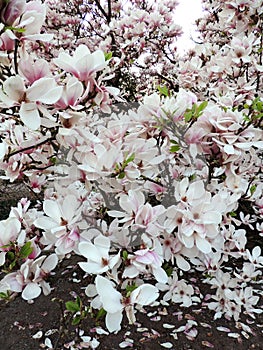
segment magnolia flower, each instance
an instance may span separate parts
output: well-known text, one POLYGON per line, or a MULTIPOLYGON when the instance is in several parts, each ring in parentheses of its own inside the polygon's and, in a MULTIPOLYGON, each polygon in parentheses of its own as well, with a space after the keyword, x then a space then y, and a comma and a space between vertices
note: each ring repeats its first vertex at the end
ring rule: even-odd
POLYGON ((29 300, 37 298, 41 294, 41 290, 43 290, 44 295, 48 295, 51 290, 50 286, 44 279, 56 266, 58 262, 58 258, 56 254, 51 254, 49 257, 42 256, 35 260, 28 259, 21 266, 19 271, 11 273, 5 276, 0 282, 0 292, 5 292, 9 291, 18 293, 22 291, 22 298, 25 300, 29 300))
POLYGON ((113 283, 104 277, 98 275, 95 280, 96 289, 101 302, 103 307, 107 312, 105 321, 107 329, 111 332, 117 332, 121 329, 122 313, 124 309, 125 311, 130 323, 135 323, 134 306, 135 304, 142 305, 149 305, 155 301, 158 297, 159 293, 157 288, 152 285, 148 284, 144 284, 138 287, 130 293, 130 295, 126 297, 122 297, 122 294, 115 289, 113 283))
POLYGON ((4 264, 5 262, 5 257, 6 253, 9 249, 10 243, 16 241, 20 232, 21 228, 21 224, 19 220, 15 217, 11 217, 6 220, 0 221, 0 266, 4 264))
POLYGON ((21 38, 22 40, 26 39, 27 40, 34 40, 49 41, 53 38, 53 34, 40 33, 41 29, 44 24, 46 16, 46 4, 39 1, 30 1, 26 3, 25 9, 19 21, 19 23, 15 23, 18 28, 22 28, 23 30, 21 38))
POLYGON ((58 101, 56 102, 55 106, 60 109, 65 109, 68 107, 72 107, 77 108, 77 105, 84 91, 84 89, 82 83, 75 77, 70 77, 67 82, 63 89, 62 95, 58 101))
POLYGON ((39 59, 35 60, 30 56, 27 55, 26 57, 20 59, 18 65, 19 69, 19 73, 24 77, 25 77, 29 84, 33 84, 33 83, 41 78, 48 77, 50 77, 51 73, 49 65, 47 61, 43 59, 39 59))
POLYGON ((158 289, 162 291, 166 291, 165 296, 164 294, 163 300, 166 301, 172 300, 175 303, 181 303, 181 306, 188 307, 192 305, 193 299, 194 290, 192 286, 193 285, 189 285, 184 281, 186 280, 179 280, 176 272, 173 272, 173 273, 172 277, 169 277, 168 282, 167 284, 159 283, 157 285, 158 289))
POLYGON ((119 203, 121 208, 125 210, 125 212, 114 210, 109 210, 107 214, 114 217, 123 218, 118 221, 121 223, 125 223, 123 227, 127 227, 132 224, 131 230, 134 231, 138 229, 143 229, 149 233, 153 236, 157 236, 162 228, 158 222, 158 218, 165 212, 165 208, 161 205, 159 205, 152 207, 149 202, 145 204, 145 197, 143 192, 134 190, 129 190, 128 195, 124 194, 120 196, 119 203))
POLYGON ((112 269, 117 265, 120 260, 120 254, 110 257, 109 253, 111 242, 109 238, 102 235, 98 235, 94 240, 94 245, 90 242, 80 242, 78 248, 81 255, 88 259, 88 262, 82 262, 78 263, 79 265, 85 272, 93 274, 101 274, 108 271, 112 269))
POLYGON ((62 93, 62 87, 58 86, 53 78, 43 77, 37 80, 28 88, 25 87, 24 80, 18 75, 9 78, 4 81, 3 86, 3 90, 4 91, 0 90, 0 103, 3 107, 7 107, 20 106, 19 115, 23 123, 32 130, 36 130, 40 127, 41 121, 39 110, 42 112, 41 108, 41 104, 48 105, 55 103, 60 97, 62 93))
POLYGON ((42 216, 38 218, 34 221, 34 225, 44 230, 43 236, 42 243, 46 245, 56 245, 56 253, 63 255, 68 253, 77 248, 80 236, 77 224, 80 218, 80 212, 79 203, 74 195, 69 194, 61 203, 54 200, 49 199, 45 200, 43 206, 44 212, 47 216, 42 216))
POLYGON ((146 273, 148 269, 154 276, 158 282, 163 283, 167 283, 168 277, 166 273, 161 266, 162 266, 163 259, 158 255, 155 251, 147 249, 142 249, 135 251, 134 255, 129 255, 128 257, 130 264, 125 270, 123 274, 124 277, 133 278, 137 276, 141 273, 146 273))
POLYGON ((72 74, 81 81, 87 82, 92 81, 94 76, 96 72, 103 70, 107 65, 104 54, 101 50, 98 50, 92 53, 91 53, 87 46, 82 44, 77 47, 73 55, 73 57, 64 51, 60 52, 59 56, 53 60, 55 64, 67 72, 72 74))

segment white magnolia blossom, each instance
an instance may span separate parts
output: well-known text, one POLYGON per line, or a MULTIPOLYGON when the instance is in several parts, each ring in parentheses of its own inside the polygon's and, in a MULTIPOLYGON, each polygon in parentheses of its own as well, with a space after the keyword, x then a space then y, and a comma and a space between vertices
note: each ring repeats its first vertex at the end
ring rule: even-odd
POLYGON ((113 269, 120 261, 120 255, 119 253, 110 257, 109 252, 111 246, 111 242, 109 238, 101 235, 98 235, 94 240, 94 245, 90 242, 81 242, 78 247, 78 249, 81 255, 87 258, 88 262, 78 262, 81 269, 88 273, 95 274, 101 274, 108 271, 113 269))
POLYGON ((104 277, 98 275, 95 280, 96 289, 103 307, 107 311, 106 318, 106 325, 107 329, 111 332, 117 332, 121 329, 122 313, 124 309, 128 318, 131 323, 135 323, 134 305, 137 304, 142 306, 145 305, 149 305, 155 301, 158 297, 159 293, 157 288, 149 284, 144 284, 138 287, 133 291, 127 297, 123 297, 121 293, 116 290, 112 282, 104 277))

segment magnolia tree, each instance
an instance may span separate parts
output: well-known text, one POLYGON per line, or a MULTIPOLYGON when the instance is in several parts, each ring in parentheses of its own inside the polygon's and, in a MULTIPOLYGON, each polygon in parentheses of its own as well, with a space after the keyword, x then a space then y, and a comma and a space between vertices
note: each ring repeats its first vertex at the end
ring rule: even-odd
POLYGON ((165 305, 174 302, 186 307, 203 302, 220 317, 239 319, 241 312, 250 316, 263 311, 256 306, 260 295, 257 285, 262 275, 263 261, 260 246, 248 246, 248 232, 253 230, 257 242, 262 236, 263 199, 260 178, 262 171, 262 127, 263 100, 261 94, 263 1, 209 1, 205 18, 199 21, 200 43, 187 57, 180 58, 176 53, 176 39, 181 29, 173 23, 171 10, 176 8, 175 1, 134 1, 124 2, 74 1, 69 2, 11 0, 1 2, 0 70, 1 88, 0 94, 1 124, 0 162, 4 180, 12 182, 20 180, 30 187, 37 199, 31 203, 29 199, 21 198, 5 220, 0 221, 0 263, 1 267, 0 296, 7 299, 20 292, 23 299, 30 300, 51 292, 48 276, 62 260, 74 255, 79 256, 79 266, 89 278, 82 281, 90 306, 94 310, 105 310, 106 326, 110 332, 120 331, 124 311, 130 323, 134 323, 137 308, 159 301, 165 305), (211 298, 204 300, 193 288, 190 277, 197 272, 211 288, 211 298))

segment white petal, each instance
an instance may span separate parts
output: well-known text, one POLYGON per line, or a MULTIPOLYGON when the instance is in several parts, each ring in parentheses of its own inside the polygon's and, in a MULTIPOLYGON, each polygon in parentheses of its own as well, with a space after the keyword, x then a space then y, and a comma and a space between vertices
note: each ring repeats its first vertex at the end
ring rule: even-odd
POLYGON ((28 40, 35 41, 40 40, 38 41, 48 42, 52 40, 54 35, 52 34, 34 34, 30 35, 27 35, 23 37, 28 40))
POLYGON ((8 148, 7 147, 6 143, 2 142, 1 144, 0 142, 0 161, 3 157, 4 158, 6 152, 8 148))
POLYGON ((101 235, 100 235, 94 239, 94 244, 101 252, 104 257, 108 256, 108 252, 110 248, 110 239, 108 237, 101 235))
MULTIPOLYGON (((78 247, 79 249, 80 254, 87 258, 88 259, 99 264, 101 263, 101 260, 103 256, 100 251, 95 245, 90 242, 81 242, 78 247)), ((106 257, 104 258, 107 258, 107 254, 106 257)))
POLYGON ((48 78, 44 77, 35 81, 27 91, 27 98, 32 101, 38 101, 49 104, 55 103, 61 97, 63 88, 57 85, 54 79, 52 78, 48 78))
POLYGON ((121 328, 122 314, 122 310, 121 310, 114 313, 107 313, 106 316, 105 320, 107 329, 110 331, 108 332, 118 332, 121 328))
POLYGON ((209 242, 205 239, 200 237, 200 236, 197 235, 196 238, 196 245, 199 250, 206 254, 210 253, 211 251, 211 246, 209 242))
POLYGON ((202 220, 204 224, 219 224, 221 222, 222 216, 219 212, 213 211, 209 211, 202 216, 202 220))
POLYGON ((43 206, 44 211, 46 215, 53 219, 55 222, 59 223, 61 222, 62 214, 61 210, 57 202, 53 200, 45 200, 43 206))
POLYGON ((176 263, 178 267, 179 268, 183 270, 184 271, 189 271, 190 269, 190 264, 180 255, 176 255, 176 263))
POLYGON ((95 297, 97 295, 97 291, 95 285, 93 284, 89 284, 86 288, 85 290, 85 294, 89 297, 95 297))
POLYGON ((41 121, 40 117, 39 112, 35 103, 28 103, 22 102, 19 113, 21 119, 24 124, 29 128, 33 130, 37 130, 40 127, 41 121))
POLYGON ((156 268, 152 268, 153 272, 153 274, 156 279, 159 283, 167 283, 168 279, 168 277, 165 271, 160 267, 156 268))
POLYGON ((22 298, 25 300, 30 300, 38 297, 41 293, 41 288, 37 285, 39 284, 34 283, 31 283, 27 284, 22 293, 22 298))
POLYGON ((0 266, 4 265, 5 261, 5 258, 6 252, 0 252, 0 266))
POLYGON ((135 289, 131 294, 130 300, 131 298, 131 303, 136 303, 142 305, 148 305, 150 304, 157 299, 159 295, 159 291, 158 290, 155 286, 148 284, 144 284, 135 289))
POLYGON ((119 292, 114 289, 112 282, 105 278, 101 276, 97 276, 95 280, 95 285, 104 309, 108 312, 110 313, 114 313, 123 309, 123 307, 121 303, 122 296, 119 292))
POLYGON ((58 256, 56 254, 52 254, 48 256, 43 263, 41 267, 41 269, 45 271, 45 272, 49 272, 53 270, 57 266, 58 262, 58 256))
POLYGON ((68 195, 64 200, 61 207, 61 210, 63 218, 68 220, 69 222, 72 219, 78 206, 78 202, 76 196, 72 195, 68 195))
POLYGON ((34 221, 34 226, 45 230, 49 230, 55 227, 57 227, 58 224, 52 219, 47 217, 40 217, 34 221))
POLYGON ((101 274, 107 271, 108 271, 108 266, 103 266, 100 264, 92 262, 79 262, 78 264, 82 270, 90 274, 101 274))
POLYGON ((14 76, 7 79, 5 81, 3 84, 3 89, 7 96, 12 100, 18 102, 23 96, 25 89, 25 87, 23 79, 20 76, 16 75, 18 76, 14 76))
POLYGON ((67 72, 69 72, 75 75, 76 77, 78 74, 78 72, 75 67, 75 61, 71 56, 64 52, 61 52, 58 57, 53 60, 54 63, 61 68, 67 72))

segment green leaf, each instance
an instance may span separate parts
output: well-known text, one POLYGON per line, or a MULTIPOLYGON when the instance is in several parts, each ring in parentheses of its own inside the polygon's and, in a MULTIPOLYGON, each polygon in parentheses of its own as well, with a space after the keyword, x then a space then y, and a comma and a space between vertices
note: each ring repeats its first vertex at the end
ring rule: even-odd
POLYGON ((166 273, 168 277, 172 276, 173 271, 173 267, 171 266, 167 263, 166 263, 162 266, 166 273))
POLYGON ((25 246, 22 246, 19 253, 19 257, 23 259, 27 258, 33 251, 33 247, 31 246, 31 242, 28 242, 23 245, 25 246))
POLYGON ((128 294, 128 297, 132 291, 133 292, 138 286, 134 283, 130 284, 132 285, 128 285, 126 286, 126 290, 128 294))
POLYGON ((174 145, 170 147, 170 151, 171 153, 175 153, 179 151, 180 150, 180 146, 177 144, 178 145, 174 145))
POLYGON ((197 111, 198 117, 202 114, 203 110, 207 107, 208 103, 208 101, 204 101, 198 106, 197 111))
POLYGON ((111 53, 113 52, 107 52, 109 53, 104 53, 105 61, 107 61, 111 59, 113 54, 111 53))
POLYGON ((230 215, 228 216, 235 217, 238 215, 236 213, 232 211, 232 212, 227 213, 230 215))
POLYGON ((128 256, 128 253, 125 249, 122 253, 122 256, 124 260, 127 260, 128 256))
POLYGON ((250 189, 250 194, 253 195, 256 190, 257 186, 255 184, 251 186, 250 189))
POLYGON ((104 318, 104 317, 107 313, 105 309, 101 308, 98 312, 96 317, 96 321, 97 320, 104 318))
POLYGON ((82 318, 78 315, 74 317, 72 321, 72 325, 78 325, 80 323, 81 319, 82 318))
POLYGON ((4 293, 6 292, 0 292, 0 299, 8 299, 10 296, 9 292, 4 293))
POLYGON ((167 86, 160 86, 160 84, 157 88, 158 90, 161 94, 162 95, 166 96, 167 98, 169 95, 169 88, 168 90, 167 86))
POLYGON ((15 266, 17 262, 17 260, 15 260, 11 263, 10 264, 8 268, 10 269, 8 270, 12 270, 15 266))
POLYGON ((128 163, 132 162, 135 158, 135 153, 132 153, 125 161, 124 163, 127 165, 128 163))
POLYGON ((24 33, 25 32, 25 28, 18 28, 11 26, 7 26, 3 29, 6 30, 10 30, 15 31, 19 33, 24 33))
POLYGON ((191 109, 190 111, 186 111, 184 115, 184 118, 186 122, 188 122, 192 119, 193 115, 193 113, 191 109))
POLYGON ((123 179, 125 176, 125 172, 123 171, 118 175, 118 179, 123 179))
POLYGON ((67 310, 75 313, 76 312, 80 311, 80 307, 78 303, 73 301, 69 301, 65 303, 66 307, 67 310))
POLYGON ((15 259, 15 255, 14 252, 10 251, 8 251, 6 255, 6 256, 9 261, 13 261, 15 259))

